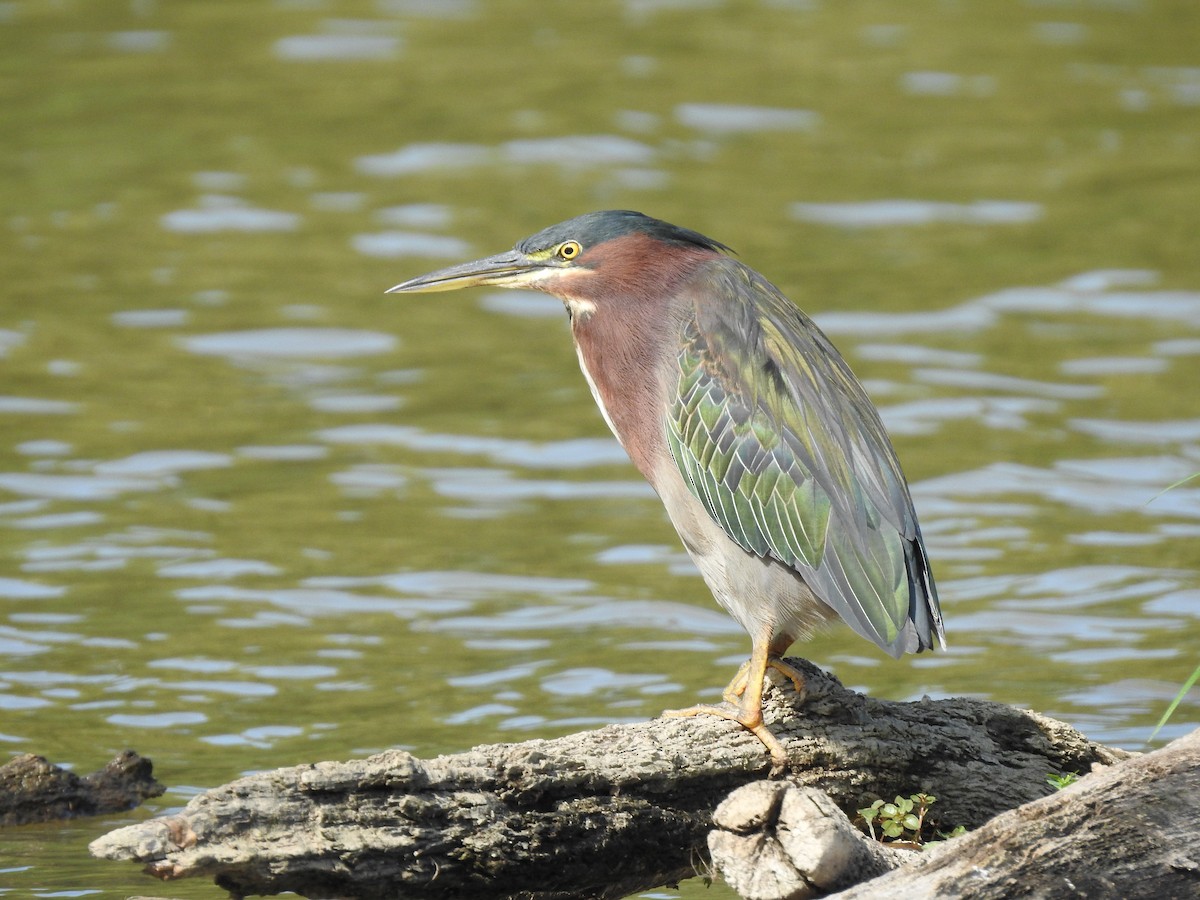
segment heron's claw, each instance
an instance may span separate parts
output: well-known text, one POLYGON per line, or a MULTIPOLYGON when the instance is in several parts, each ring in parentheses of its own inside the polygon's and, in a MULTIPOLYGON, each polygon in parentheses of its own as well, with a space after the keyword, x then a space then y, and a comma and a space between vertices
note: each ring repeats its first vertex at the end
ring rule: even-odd
POLYGON ((748 713, 738 705, 729 706, 698 705, 684 709, 664 711, 663 717, 690 717, 700 715, 713 715, 737 722, 755 735, 770 753, 772 764, 769 774, 772 778, 783 773, 788 767, 788 756, 781 742, 767 727, 763 721, 760 709, 748 713))

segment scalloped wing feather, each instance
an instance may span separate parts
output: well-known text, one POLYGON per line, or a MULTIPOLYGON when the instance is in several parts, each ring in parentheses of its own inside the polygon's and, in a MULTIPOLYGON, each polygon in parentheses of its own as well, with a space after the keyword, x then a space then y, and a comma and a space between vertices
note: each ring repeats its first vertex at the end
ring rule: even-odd
POLYGON ((877 411, 842 358, 815 325, 764 278, 734 260, 722 259, 700 269, 693 289, 700 288, 685 317, 678 356, 679 376, 665 420, 667 441, 681 476, 713 518, 742 549, 792 567, 854 630, 895 655, 944 643, 937 597, 906 483, 877 411))

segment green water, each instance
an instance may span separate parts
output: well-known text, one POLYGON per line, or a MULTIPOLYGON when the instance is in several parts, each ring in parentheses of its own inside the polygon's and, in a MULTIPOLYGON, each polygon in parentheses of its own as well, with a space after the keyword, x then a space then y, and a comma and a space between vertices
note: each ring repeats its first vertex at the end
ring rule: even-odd
MULTIPOLYGON (((646 717, 714 695, 748 650, 748 639, 714 606, 655 500, 608 435, 576 366, 561 308, 549 298, 479 292, 421 298, 383 297, 386 287, 430 268, 503 249, 533 230, 592 208, 636 208, 728 242, 824 325, 879 403, 911 482, 942 594, 950 651, 894 663, 842 628, 798 650, 854 686, 888 698, 976 694, 1056 714, 1100 740, 1138 749, 1200 657, 1200 486, 1158 491, 1200 469, 1200 49, 1200 12, 1189 2, 640 2, 579 4, 300 0, 170 3, 0 2, 0 746, 90 771, 127 746, 151 757, 168 794, 130 815, 0 831, 0 894, 123 897, 157 889, 133 867, 88 859, 90 838, 250 771, 401 746, 426 755, 646 717)), ((1193 693, 1159 740, 1189 732, 1200 718, 1193 693)), ((695 881, 655 896, 732 897, 695 881)), ((170 896, 221 897, 210 884, 182 882, 170 896)))

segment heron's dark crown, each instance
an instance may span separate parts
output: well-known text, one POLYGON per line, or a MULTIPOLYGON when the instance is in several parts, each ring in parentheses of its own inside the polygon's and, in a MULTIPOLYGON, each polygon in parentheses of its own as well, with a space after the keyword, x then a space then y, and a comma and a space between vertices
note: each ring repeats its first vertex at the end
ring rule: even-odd
POLYGON ((578 241, 585 251, 613 239, 635 234, 643 234, 667 244, 698 247, 717 252, 732 252, 729 247, 702 234, 629 210, 604 210, 585 214, 548 227, 518 243, 515 249, 525 253, 532 253, 552 248, 568 240, 578 241))

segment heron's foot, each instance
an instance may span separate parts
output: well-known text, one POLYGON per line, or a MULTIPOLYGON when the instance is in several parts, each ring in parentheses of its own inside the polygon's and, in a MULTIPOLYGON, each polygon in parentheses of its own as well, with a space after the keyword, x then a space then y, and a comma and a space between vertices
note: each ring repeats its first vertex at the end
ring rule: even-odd
POLYGON ((763 721, 760 709, 749 714, 736 705, 730 706, 698 705, 684 709, 664 711, 663 717, 689 717, 701 715, 713 715, 737 722, 756 736, 770 753, 772 766, 769 774, 772 778, 783 773, 788 768, 788 757, 780 741, 767 727, 763 721))
MULTIPOLYGON (((749 660, 739 668, 737 673, 723 692, 723 699, 730 704, 737 705, 744 694, 748 683, 748 675, 750 664, 749 660)), ((804 674, 781 658, 774 657, 767 660, 767 667, 773 668, 789 679, 798 695, 802 695, 805 685, 805 679, 804 674)))
POLYGON ((806 681, 804 674, 799 670, 785 661, 784 659, 777 657, 768 659, 767 666, 773 668, 791 681, 797 695, 803 695, 806 681))

